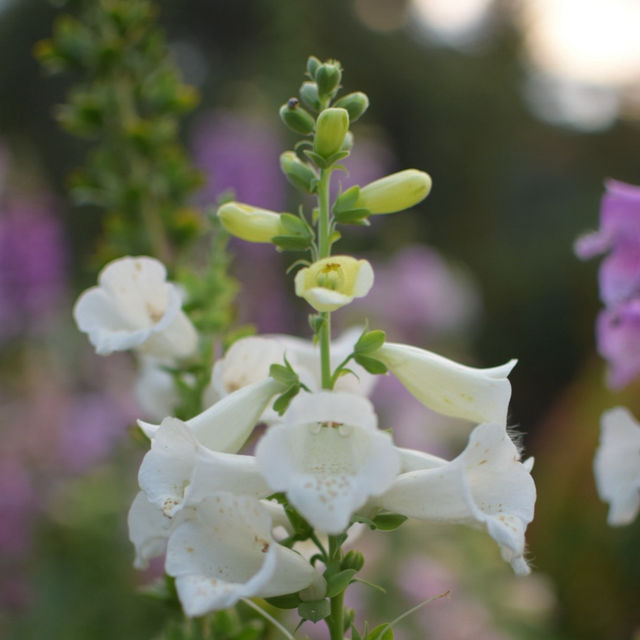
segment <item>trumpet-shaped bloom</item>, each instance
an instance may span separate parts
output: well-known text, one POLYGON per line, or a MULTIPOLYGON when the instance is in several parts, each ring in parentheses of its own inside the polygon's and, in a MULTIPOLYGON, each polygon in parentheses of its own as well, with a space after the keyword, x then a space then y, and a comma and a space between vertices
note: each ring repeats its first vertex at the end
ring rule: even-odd
MULTIPOLYGON (((185 423, 193 433, 200 444, 209 449, 215 451, 234 453, 240 450, 245 443, 273 396, 283 390, 280 383, 271 378, 267 378, 242 388, 223 398, 201 413, 185 423)), ((138 424, 149 438, 153 438, 160 426, 138 420, 138 424)))
POLYGON ((325 391, 314 394, 302 394, 294 398, 284 418, 284 423, 271 427, 259 443, 256 452, 257 463, 272 490, 286 492, 288 499, 316 529, 329 533, 338 533, 347 528, 351 514, 364 504, 369 497, 378 495, 387 489, 400 470, 400 460, 388 434, 377 430, 377 419, 369 400, 346 393, 325 391))
POLYGON ((166 271, 164 265, 155 259, 143 256, 122 258, 113 261, 103 268, 98 277, 98 286, 86 290, 78 299, 72 312, 80 330, 87 333, 98 354, 107 355, 115 351, 134 349, 159 358, 181 358, 191 356, 197 345, 197 335, 193 326, 181 309, 181 295, 177 287, 166 281, 166 271))
POLYGON ((240 494, 262 497, 270 493, 268 486, 258 470, 254 457, 213 451, 202 446, 185 423, 175 418, 166 418, 154 436, 150 450, 145 456, 139 469, 139 484, 149 501, 161 510, 163 514, 170 517, 188 504, 197 503, 212 492, 221 490, 240 494))
POLYGON ((622 407, 617 407, 603 413, 601 420, 601 438, 594 462, 594 469, 597 488, 601 499, 609 503, 608 524, 613 525, 625 525, 633 521, 640 510, 640 426, 627 409, 622 407))
POLYGON ((442 461, 439 466, 434 460, 425 460, 425 468, 420 470, 417 457, 412 457, 414 470, 399 475, 388 490, 373 502, 383 508, 411 517, 432 521, 459 523, 484 526, 500 547, 503 558, 510 562, 516 574, 527 574, 529 569, 524 557, 524 534, 527 524, 532 520, 536 494, 534 482, 530 474, 533 459, 521 464, 519 453, 503 426, 496 424, 482 424, 475 428, 464 451, 451 462, 442 461))
POLYGON ((351 302, 354 298, 366 296, 373 284, 374 276, 372 266, 365 260, 358 260, 350 256, 333 256, 316 261, 308 267, 300 269, 295 275, 295 291, 297 295, 304 298, 318 311, 324 312, 335 310, 351 302))
POLYGON ((467 419, 476 422, 493 422, 506 425, 508 406, 511 394, 511 386, 507 377, 517 361, 513 360, 495 368, 479 369, 465 366, 426 350, 407 345, 392 343, 386 343, 371 355, 385 363, 388 367, 411 393, 422 403, 433 410, 445 415, 467 419))
POLYGON ((313 597, 321 597, 324 592, 324 581, 311 565, 297 553, 276 543, 271 534, 272 523, 269 515, 260 502, 253 498, 218 492, 199 503, 194 516, 177 525, 167 544, 166 572, 176 578, 176 588, 186 616, 199 616, 211 611, 231 607, 241 598, 278 596, 313 587, 313 597))

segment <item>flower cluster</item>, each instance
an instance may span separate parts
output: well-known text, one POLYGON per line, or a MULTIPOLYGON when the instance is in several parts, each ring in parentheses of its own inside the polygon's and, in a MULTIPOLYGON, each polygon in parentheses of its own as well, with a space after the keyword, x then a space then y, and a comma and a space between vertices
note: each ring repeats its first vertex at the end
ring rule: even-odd
MULTIPOLYGON (((343 71, 336 61, 323 62, 310 57, 299 98, 292 98, 279 110, 283 122, 306 139, 281 157, 281 170, 294 186, 317 197, 318 205, 308 222, 301 207, 299 214, 280 213, 239 202, 227 202, 217 209, 222 224, 231 234, 250 242, 271 243, 283 251, 309 251, 311 260, 298 260, 294 291, 314 309, 309 318, 313 341, 280 334, 239 338, 213 366, 210 385, 204 392, 205 410, 185 421, 169 415, 158 424, 138 422, 152 443, 139 468, 140 489, 129 514, 130 535, 136 549, 136 565, 143 568, 152 557, 165 555, 165 571, 173 578, 185 613, 191 617, 232 606, 240 599, 260 597, 297 607, 302 619, 327 621, 333 640, 342 638, 354 619, 342 611, 342 595, 363 564, 362 555, 340 551, 349 530, 356 521, 387 531, 410 517, 430 522, 462 523, 487 530, 517 574, 526 574, 525 529, 534 516, 535 488, 531 474, 533 459, 524 460, 506 429, 511 388, 508 376, 516 360, 486 370, 469 367, 415 346, 387 342, 384 331, 359 328, 331 341, 331 313, 370 291, 375 275, 368 261, 330 253, 339 236, 338 225, 367 223, 371 215, 393 213, 414 206, 427 196, 432 182, 425 172, 409 169, 339 193, 330 207, 330 178, 354 143, 348 126, 368 108, 368 98, 358 91, 336 100, 343 71), (371 400, 376 377, 389 371, 428 409, 475 423, 465 450, 450 461, 422 451, 397 447, 388 431, 381 429, 371 400), (251 454, 247 446, 260 423, 268 425, 251 454), (299 544, 311 541, 318 549, 309 561, 303 556, 299 544)), ((142 357, 180 365, 198 348, 198 336, 181 306, 180 290, 166 281, 165 268, 151 257, 126 257, 104 267, 98 285, 83 294, 74 308, 77 322, 100 353, 133 349, 142 357)))
MULTIPOLYGON (((586 259, 608 251, 609 255, 602 262, 599 274, 600 297, 606 307, 600 313, 596 324, 598 349, 609 365, 607 384, 614 389, 621 389, 640 375, 640 187, 609 179, 602 199, 600 229, 578 239, 574 248, 580 258, 586 259)), ((600 497, 611 505, 607 522, 613 526, 630 523, 638 513, 640 502, 640 461, 638 457, 639 427, 627 410, 619 407, 605 412, 601 419, 601 439, 594 463, 596 483, 600 497)))

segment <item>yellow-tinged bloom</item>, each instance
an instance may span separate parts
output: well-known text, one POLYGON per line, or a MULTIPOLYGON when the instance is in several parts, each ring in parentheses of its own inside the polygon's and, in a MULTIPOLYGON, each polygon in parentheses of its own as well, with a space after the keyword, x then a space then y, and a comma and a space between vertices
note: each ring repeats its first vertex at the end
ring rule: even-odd
POLYGON ((228 202, 218 209, 217 214, 224 228, 233 235, 250 242, 269 242, 275 236, 287 233, 281 222, 280 214, 264 209, 236 202, 228 202))
POLYGON ((350 302, 356 297, 363 297, 368 293, 373 283, 374 276, 372 267, 367 260, 358 260, 350 256, 332 256, 317 261, 311 265, 298 271, 295 278, 295 290, 297 295, 304 298, 318 311, 332 311, 350 302))
POLYGON ((397 212, 411 207, 419 203, 429 194, 432 182, 430 177, 427 173, 414 169, 408 169, 384 177, 360 188, 358 199, 354 207, 358 209, 367 209, 373 214, 381 214, 397 212))

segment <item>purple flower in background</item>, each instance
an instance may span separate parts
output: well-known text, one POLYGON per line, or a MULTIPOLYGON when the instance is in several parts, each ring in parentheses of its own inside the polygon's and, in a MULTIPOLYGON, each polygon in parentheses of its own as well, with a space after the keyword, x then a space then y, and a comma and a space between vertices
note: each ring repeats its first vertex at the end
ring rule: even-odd
POLYGON ((219 197, 226 191, 233 190, 236 200, 277 211, 282 208, 285 197, 285 180, 279 169, 279 157, 282 145, 276 132, 258 119, 233 115, 229 112, 219 110, 210 115, 197 126, 192 145, 196 164, 204 173, 206 183, 196 198, 204 207, 214 205, 219 197))
POLYGON ((43 202, 31 202, 15 200, 0 206, 0 337, 6 336, 42 326, 49 314, 57 305, 64 291, 64 272, 65 250, 61 226, 52 214, 51 206, 43 202))
POLYGON ((602 199, 599 230, 581 237, 575 243, 575 253, 583 260, 607 251, 611 252, 601 263, 599 275, 599 295, 606 307, 599 315, 596 325, 597 348, 609 365, 607 384, 614 389, 620 389, 633 380, 640 372, 640 187, 609 179, 605 184, 606 192, 602 199))

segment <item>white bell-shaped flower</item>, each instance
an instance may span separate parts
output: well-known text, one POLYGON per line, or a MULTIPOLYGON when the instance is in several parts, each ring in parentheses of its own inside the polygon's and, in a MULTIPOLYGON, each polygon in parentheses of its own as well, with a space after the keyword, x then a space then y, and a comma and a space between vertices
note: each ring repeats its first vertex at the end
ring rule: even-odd
POLYGON ((512 360, 499 367, 482 369, 474 368, 463 365, 426 350, 408 345, 392 343, 386 343, 371 355, 385 363, 392 372, 417 399, 431 409, 445 415, 467 419, 477 423, 488 422, 506 425, 508 405, 511 397, 511 386, 507 376, 518 361, 512 360))
POLYGON ((183 358, 192 355, 197 345, 197 335, 193 326, 181 309, 181 294, 176 286, 166 281, 166 270, 163 264, 153 258, 141 256, 121 258, 113 261, 104 267, 98 277, 98 286, 86 290, 79 298, 74 307, 73 314, 79 329, 87 334, 99 355, 108 355, 115 351, 134 349, 159 358, 183 358))
POLYGON ((430 521, 483 525, 499 545, 504 559, 510 562, 516 574, 525 574, 530 571, 524 557, 526 525, 532 520, 536 493, 534 482, 530 474, 533 459, 520 463, 520 454, 503 426, 489 423, 477 426, 471 434, 466 449, 452 461, 439 464, 431 457, 425 459, 425 468, 419 469, 419 455, 412 458, 414 470, 399 475, 390 488, 373 502, 382 508, 408 516, 430 521))
MULTIPOLYGON (((319 346, 310 341, 296 337, 280 334, 259 336, 249 336, 235 341, 222 358, 215 363, 210 386, 206 393, 206 399, 214 401, 248 385, 267 378, 271 364, 283 364, 285 356, 304 384, 313 392, 321 389, 321 362, 319 346)), ((335 391, 345 391, 360 395, 368 395, 377 379, 359 365, 352 362, 348 367, 355 373, 339 377, 335 385, 335 391)), ((354 328, 346 331, 331 343, 331 367, 337 367, 353 350, 354 345, 362 333, 362 328, 354 328)), ((268 422, 273 422, 277 417, 274 412, 268 411, 262 418, 268 422)))
POLYGON ((166 572, 176 578, 176 588, 186 616, 199 616, 211 611, 231 607, 241 598, 270 597, 297 592, 312 587, 311 598, 320 598, 324 593, 324 580, 316 570, 297 553, 276 543, 271 534, 272 522, 268 512, 258 500, 245 496, 238 496, 227 493, 217 493, 200 502, 195 511, 195 516, 179 524, 172 533, 167 546, 166 572))
POLYGON ((324 391, 314 394, 301 393, 294 399, 285 415, 283 424, 272 426, 257 445, 256 456, 259 466, 272 491, 285 491, 291 503, 316 529, 333 534, 339 533, 348 527, 350 516, 372 496, 378 495, 387 489, 400 470, 399 455, 393 446, 389 434, 377 430, 377 419, 370 402, 364 398, 341 392, 324 391))
POLYGON ((165 515, 171 517, 185 505, 196 503, 217 490, 252 496, 263 497, 271 493, 268 486, 259 471, 254 457, 213 451, 201 445, 186 423, 175 418, 165 418, 152 440, 150 451, 145 455, 139 470, 139 484, 149 501, 165 515))
POLYGON ((613 526, 629 524, 634 520, 640 510, 640 426, 627 409, 623 407, 617 407, 604 412, 601 419, 601 434, 600 443, 594 461, 594 469, 597 488, 601 499, 609 503, 608 523, 613 526))
MULTIPOLYGON (((214 451, 234 453, 240 450, 245 443, 272 398, 279 392, 283 391, 282 385, 270 377, 260 381, 246 386, 223 398, 201 413, 185 422, 200 443, 205 447, 214 451)), ((138 420, 138 425, 149 438, 154 438, 160 426, 138 420)))

